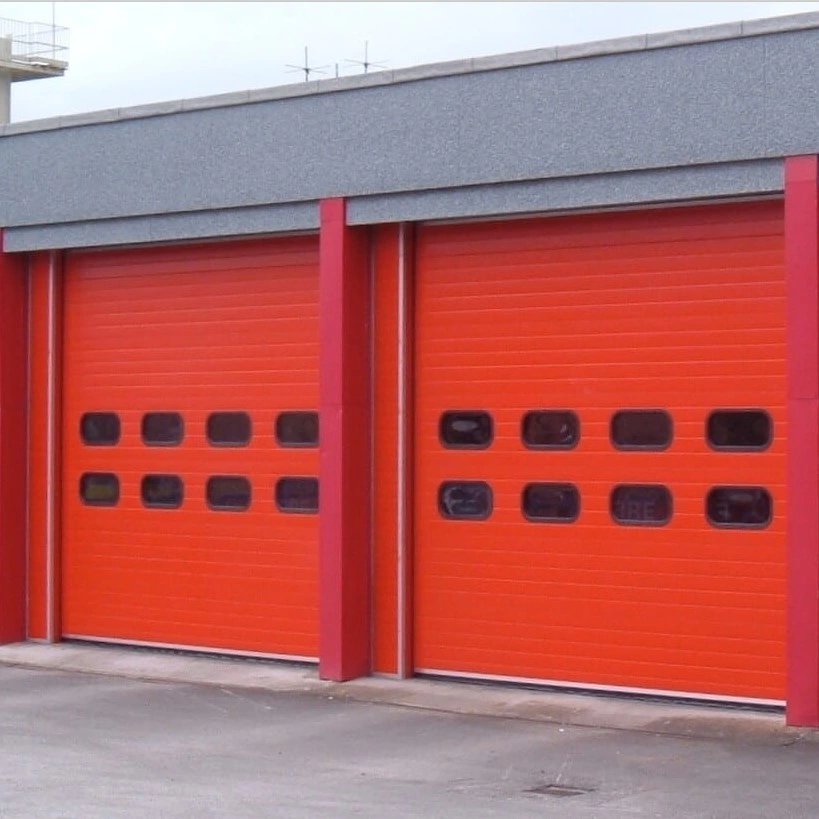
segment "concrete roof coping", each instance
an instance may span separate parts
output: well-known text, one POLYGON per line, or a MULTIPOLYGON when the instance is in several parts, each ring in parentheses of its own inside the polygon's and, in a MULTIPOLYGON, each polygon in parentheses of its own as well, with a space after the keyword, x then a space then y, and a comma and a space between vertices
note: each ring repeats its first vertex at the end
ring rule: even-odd
POLYGON ((232 92, 201 97, 167 101, 8 124, 0 126, 0 137, 21 134, 169 115, 192 111, 220 108, 411 82, 445 77, 632 52, 637 52, 819 28, 819 12, 806 12, 798 14, 718 24, 704 27, 628 36, 584 43, 563 45, 475 58, 468 58, 359 75, 232 92))

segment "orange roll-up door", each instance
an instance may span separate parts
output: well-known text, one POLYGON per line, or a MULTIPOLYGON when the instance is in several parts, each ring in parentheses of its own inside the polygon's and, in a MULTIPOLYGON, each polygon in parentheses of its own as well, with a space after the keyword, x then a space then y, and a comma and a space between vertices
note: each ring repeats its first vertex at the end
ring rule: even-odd
POLYGON ((778 201, 488 223, 426 226, 420 230, 417 249, 416 564, 415 665, 425 671, 776 700, 784 698, 785 572, 785 331, 782 206, 778 201))
POLYGON ((65 278, 64 352, 62 630, 68 636, 314 657, 317 653, 317 564, 318 244, 314 236, 68 254, 65 278))

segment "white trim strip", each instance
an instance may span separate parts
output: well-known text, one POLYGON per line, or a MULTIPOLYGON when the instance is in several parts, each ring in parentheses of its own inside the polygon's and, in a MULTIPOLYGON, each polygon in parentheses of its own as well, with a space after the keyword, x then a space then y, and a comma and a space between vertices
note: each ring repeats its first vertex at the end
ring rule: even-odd
POLYGON ((408 412, 407 402, 409 373, 408 367, 407 332, 408 315, 406 255, 407 223, 399 225, 397 285, 398 289, 397 356, 397 445, 396 449, 397 495, 396 543, 397 549, 397 661, 396 667, 398 678, 406 678, 412 675, 413 669, 407 667, 410 635, 407 626, 408 603, 411 591, 408 587, 408 547, 407 536, 408 502, 407 460, 408 412))
POLYGON ((785 700, 741 697, 670 690, 571 682, 556 680, 450 671, 436 669, 418 668, 415 673, 431 677, 469 681, 480 681, 521 685, 545 688, 564 689, 567 693, 583 691, 649 696, 656 698, 681 699, 720 703, 772 707, 785 707, 785 700))
POLYGON ((226 657, 242 657, 295 662, 316 665, 318 661, 318 657, 237 650, 222 648, 204 647, 181 644, 111 638, 76 634, 66 634, 62 636, 66 640, 74 640, 92 643, 150 648, 216 655, 226 657))
POLYGON ((46 501, 46 612, 47 622, 46 633, 48 642, 57 642, 60 636, 56 632, 56 557, 55 518, 59 511, 56 507, 56 448, 57 430, 56 407, 56 322, 57 318, 56 291, 56 250, 49 253, 48 278, 47 343, 47 413, 46 448, 47 470, 46 501))

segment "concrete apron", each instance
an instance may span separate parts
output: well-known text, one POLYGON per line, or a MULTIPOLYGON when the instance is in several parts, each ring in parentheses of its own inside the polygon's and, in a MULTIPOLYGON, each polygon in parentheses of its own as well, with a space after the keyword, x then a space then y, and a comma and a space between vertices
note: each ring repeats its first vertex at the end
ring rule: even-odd
POLYGON ((702 704, 526 689, 518 687, 423 679, 400 680, 390 677, 368 677, 340 684, 318 680, 316 668, 271 661, 190 654, 120 646, 61 643, 51 644, 28 642, 0 646, 0 665, 111 676, 154 682, 172 682, 235 689, 306 693, 322 697, 470 715, 516 719, 562 725, 612 729, 708 739, 739 740, 779 744, 803 741, 819 744, 819 730, 786 727, 783 714, 728 707, 713 703, 702 704))

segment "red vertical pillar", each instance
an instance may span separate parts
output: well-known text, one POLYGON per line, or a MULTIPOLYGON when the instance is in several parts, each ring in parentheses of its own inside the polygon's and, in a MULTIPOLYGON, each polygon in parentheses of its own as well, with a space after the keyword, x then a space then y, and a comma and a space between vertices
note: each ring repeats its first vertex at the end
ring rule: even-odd
POLYGON ((320 568, 320 602, 319 669, 322 679, 342 681, 371 673, 370 579, 371 501, 371 346, 370 318, 371 300, 369 252, 366 229, 347 227, 345 200, 331 199, 320 202, 320 511, 319 534, 320 568))
POLYGON ((816 156, 798 156, 785 159, 785 251, 787 298, 788 416, 788 455, 787 486, 788 498, 787 545, 788 570, 787 721, 790 725, 819 726, 819 162, 816 156))
POLYGON ((20 641, 26 637, 25 585, 26 581, 26 536, 27 436, 26 432, 27 398, 27 296, 25 260, 22 256, 0 252, 0 643, 20 641))

